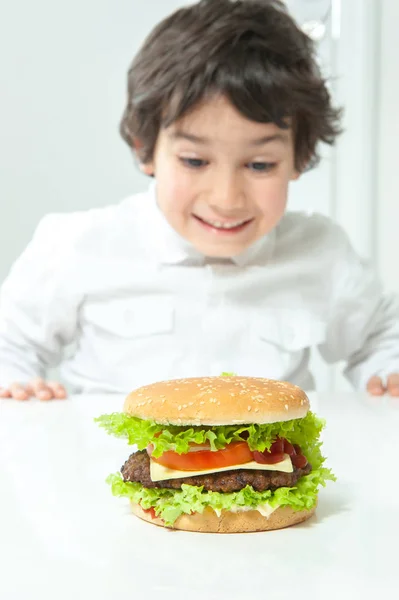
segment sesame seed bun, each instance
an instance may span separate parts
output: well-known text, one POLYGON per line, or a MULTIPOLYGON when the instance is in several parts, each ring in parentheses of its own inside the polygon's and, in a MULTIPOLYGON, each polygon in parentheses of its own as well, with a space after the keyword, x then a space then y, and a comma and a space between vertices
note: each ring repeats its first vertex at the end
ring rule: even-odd
POLYGON ((132 392, 126 399, 124 406, 125 412, 132 416, 147 420, 153 420, 161 424, 190 425, 207 425, 211 426, 255 423, 264 424, 301 418, 305 416, 309 409, 309 400, 304 391, 290 383, 261 378, 232 376, 226 377, 221 376, 170 380, 156 383, 142 387, 132 392))
MULTIPOLYGON (((302 522, 307 520, 314 514, 316 506, 309 510, 295 511, 289 507, 279 507, 268 517, 264 517, 256 510, 245 511, 236 513, 229 511, 222 511, 219 517, 211 508, 207 508, 201 513, 196 513, 192 515, 182 515, 174 522, 173 529, 205 533, 241 533, 274 530, 288 527, 302 522)), ((159 518, 153 518, 147 513, 137 504, 131 502, 131 507, 134 514, 140 518, 152 524, 165 527, 164 522, 159 518)))

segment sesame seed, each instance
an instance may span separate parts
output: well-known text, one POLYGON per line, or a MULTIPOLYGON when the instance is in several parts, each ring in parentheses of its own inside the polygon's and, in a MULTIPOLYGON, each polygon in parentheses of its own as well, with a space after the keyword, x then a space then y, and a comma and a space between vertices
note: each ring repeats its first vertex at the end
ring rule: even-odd
POLYGON ((285 408, 287 411, 289 407, 288 404, 285 404, 285 408))
POLYGON ((205 403, 206 402, 202 401, 201 400, 200 405, 204 405, 205 403))
POLYGON ((252 407, 248 405, 248 411, 251 411, 252 409, 252 407))
POLYGON ((256 413, 259 412, 259 408, 255 408, 255 411, 256 413))
POLYGON ((180 410, 181 412, 182 407, 180 404, 178 407, 179 412, 180 410))

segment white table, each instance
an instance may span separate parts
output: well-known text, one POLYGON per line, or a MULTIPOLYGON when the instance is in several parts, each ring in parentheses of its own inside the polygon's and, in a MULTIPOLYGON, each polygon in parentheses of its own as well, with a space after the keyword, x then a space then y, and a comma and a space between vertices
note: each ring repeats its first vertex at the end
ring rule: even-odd
POLYGON ((186 598, 190 600, 235 598, 311 600, 315 598, 344 599, 399 597, 399 478, 397 456, 399 449, 399 399, 375 399, 359 394, 311 396, 312 409, 329 421, 324 436, 324 452, 339 480, 320 492, 317 515, 304 524, 280 531, 250 534, 218 535, 175 532, 149 525, 132 516, 126 500, 113 498, 103 480, 111 472, 117 471, 130 452, 126 442, 108 436, 92 422, 95 415, 121 410, 123 398, 118 396, 78 396, 52 403, 0 401, 0 600, 61 599, 151 599, 159 597, 163 600, 186 598))

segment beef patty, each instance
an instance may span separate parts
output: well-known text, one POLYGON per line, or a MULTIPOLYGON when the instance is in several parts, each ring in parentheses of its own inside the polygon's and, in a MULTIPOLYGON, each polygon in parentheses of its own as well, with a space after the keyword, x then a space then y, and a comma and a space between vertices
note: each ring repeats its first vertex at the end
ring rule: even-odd
POLYGON ((238 491, 248 485, 253 487, 256 491, 274 490, 280 487, 291 487, 295 485, 299 478, 310 473, 312 467, 309 463, 302 469, 294 467, 294 471, 290 473, 271 471, 241 469, 175 479, 153 482, 150 475, 150 460, 146 451, 140 451, 132 454, 122 467, 121 471, 124 481, 138 482, 147 488, 161 488, 180 489, 182 484, 201 486, 207 491, 224 492, 231 492, 238 491))

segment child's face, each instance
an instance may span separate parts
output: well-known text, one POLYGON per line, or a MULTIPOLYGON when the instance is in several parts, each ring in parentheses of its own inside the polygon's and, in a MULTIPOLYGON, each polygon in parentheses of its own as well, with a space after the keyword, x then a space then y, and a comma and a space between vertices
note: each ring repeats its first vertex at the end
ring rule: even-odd
POLYGON ((264 124, 251 121, 242 116, 224 97, 220 96, 202 104, 191 113, 160 132, 155 149, 153 161, 142 168, 146 173, 154 173, 157 180, 157 195, 159 207, 172 227, 205 256, 226 258, 238 255, 258 239, 272 230, 285 212, 289 182, 299 176, 294 167, 294 153, 291 129, 283 130, 271 123, 264 124))

